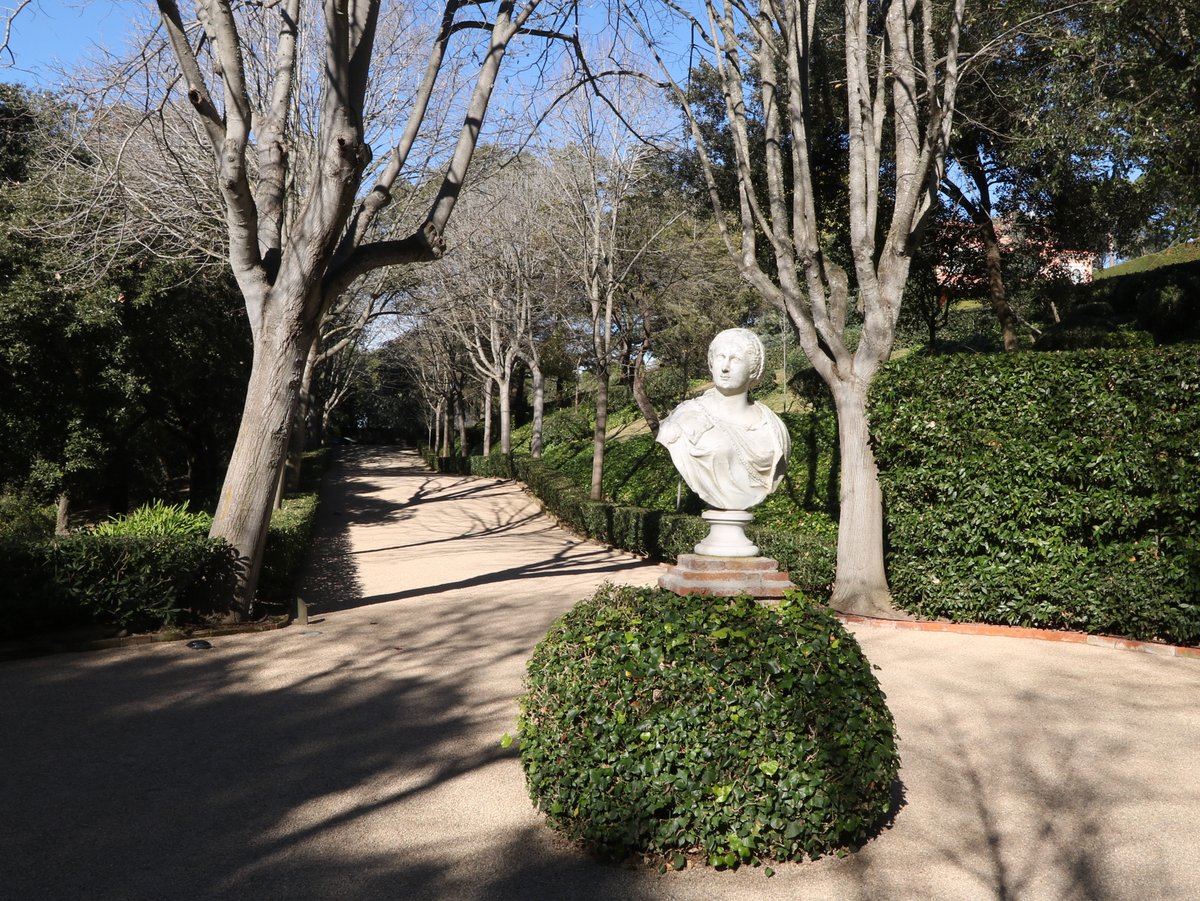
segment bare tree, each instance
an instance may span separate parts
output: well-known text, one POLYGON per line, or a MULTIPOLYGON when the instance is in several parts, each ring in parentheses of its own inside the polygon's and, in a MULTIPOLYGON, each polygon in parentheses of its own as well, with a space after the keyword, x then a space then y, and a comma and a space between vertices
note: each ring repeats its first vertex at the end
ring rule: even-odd
POLYGON ((597 384, 590 498, 601 500, 607 424, 609 386, 613 351, 614 315, 617 294, 641 256, 660 238, 676 216, 644 237, 636 247, 622 244, 623 224, 631 200, 651 177, 650 160, 658 150, 644 138, 661 130, 665 118, 645 86, 630 80, 612 86, 603 101, 590 94, 578 94, 564 109, 559 126, 569 143, 550 154, 556 185, 555 220, 563 226, 553 234, 562 263, 571 273, 586 302, 590 316, 591 353, 588 361, 597 384))
POLYGON ((768 303, 786 314, 804 351, 833 394, 838 417, 841 454, 841 513, 833 606, 847 612, 894 615, 883 560, 882 500, 866 417, 867 388, 890 353, 910 261, 936 197, 952 123, 958 77, 958 46, 966 0, 889 0, 883 3, 854 0, 836 4, 813 0, 705 0, 692 6, 681 0, 662 0, 660 7, 635 6, 629 19, 658 61, 660 71, 687 116, 719 227, 743 277, 768 303), (819 54, 828 55, 841 42, 845 67, 836 86, 846 92, 850 252, 862 329, 853 328, 849 274, 831 258, 814 181, 813 142, 825 86, 816 79, 819 54), (717 159, 689 105, 686 86, 676 77, 651 11, 665 11, 675 23, 667 30, 678 35, 682 26, 698 37, 691 52, 715 71, 723 94, 734 159, 717 159), (736 208, 727 212, 715 168, 726 161, 734 170, 737 189, 736 208), (886 169, 894 179, 891 197, 880 181, 886 169), (761 129, 761 155, 752 136, 755 125, 761 129), (822 33, 819 22, 839 31, 836 35, 822 33))
MULTIPOLYGON (((210 157, 204 165, 181 156, 179 167, 190 185, 199 181, 215 185, 223 222, 225 254, 244 297, 254 342, 254 359, 241 426, 214 520, 213 534, 229 541, 250 561, 239 595, 240 612, 249 610, 305 366, 325 314, 356 279, 378 268, 436 260, 444 251, 443 234, 464 182, 507 49, 518 33, 533 31, 550 38, 562 36, 555 21, 564 11, 552 6, 536 29, 531 19, 544 0, 487 4, 449 0, 427 34, 425 63, 402 118, 374 124, 393 144, 376 166, 366 135, 373 113, 371 69, 375 57, 398 53, 407 65, 412 53, 398 42, 380 42, 380 0, 288 0, 259 4, 232 4, 202 0, 184 6, 174 0, 158 0, 157 8, 178 68, 166 85, 178 85, 192 111, 191 119, 178 116, 175 90, 148 107, 164 122, 202 132, 210 157), (395 198, 417 189, 426 176, 411 171, 411 156, 421 137, 444 163, 424 216, 409 230, 383 213, 395 198), (441 76, 461 74, 451 45, 477 34, 482 41, 469 48, 479 61, 469 86, 452 81, 449 94, 460 99, 461 128, 444 135, 435 112, 441 76)), ((139 77, 163 85, 145 74, 163 65, 148 41, 139 77)), ((407 7, 393 6, 390 13, 403 16, 407 7)))
POLYGON ((0 67, 10 67, 13 63, 15 58, 10 45, 13 23, 23 10, 31 4, 32 0, 19 0, 14 4, 0 8, 0 67))
MULTIPOLYGON (((514 159, 482 179, 465 196, 448 239, 455 243, 456 253, 436 265, 428 283, 440 296, 435 306, 453 311, 453 315, 443 317, 445 325, 455 331, 482 381, 496 385, 498 399, 500 451, 507 454, 512 452, 512 395, 514 371, 519 360, 528 359, 529 338, 538 301, 537 286, 542 277, 544 254, 537 223, 545 200, 545 167, 528 155, 514 159)), ((490 413, 490 390, 485 401, 485 410, 490 413)), ((490 437, 490 428, 485 440, 485 455, 490 437)))

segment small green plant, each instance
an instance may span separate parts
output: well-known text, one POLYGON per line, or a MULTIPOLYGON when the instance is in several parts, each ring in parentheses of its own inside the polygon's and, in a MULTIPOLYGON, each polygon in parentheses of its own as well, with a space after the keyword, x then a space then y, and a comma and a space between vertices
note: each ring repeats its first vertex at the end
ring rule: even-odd
POLYGON ((648 853, 677 868, 695 856, 718 868, 804 858, 863 845, 892 810, 892 789, 899 768, 893 722, 876 679, 857 644, 832 615, 795 594, 773 609, 747 599, 688 599, 660 589, 605 586, 557 621, 530 660, 519 728, 520 754, 532 798, 553 828, 607 856, 648 853))
POLYGON ((208 513, 188 511, 186 504, 170 505, 156 499, 124 516, 114 517, 98 525, 92 530, 95 535, 107 537, 157 537, 180 536, 206 537, 211 527, 213 518, 208 513))

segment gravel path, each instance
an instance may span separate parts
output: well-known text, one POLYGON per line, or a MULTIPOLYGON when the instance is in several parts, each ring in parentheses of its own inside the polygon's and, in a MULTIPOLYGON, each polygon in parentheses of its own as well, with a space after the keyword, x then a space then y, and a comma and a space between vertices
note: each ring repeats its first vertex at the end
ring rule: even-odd
POLYGON ((312 620, 277 632, 213 638, 213 651, 191 651, 180 642, 0 664, 0 899, 110 899, 523 899, 956 899, 1195 899, 1200 892, 1200 660, 1010 638, 852 628, 878 671, 900 731, 905 802, 893 825, 857 855, 807 864, 721 873, 702 868, 667 874, 598 865, 554 839, 531 809, 514 749, 502 750, 498 739, 514 727, 524 662, 553 619, 604 580, 652 585, 660 568, 565 534, 514 483, 430 474, 413 455, 381 448, 347 451, 329 473, 316 556, 305 582, 312 620))

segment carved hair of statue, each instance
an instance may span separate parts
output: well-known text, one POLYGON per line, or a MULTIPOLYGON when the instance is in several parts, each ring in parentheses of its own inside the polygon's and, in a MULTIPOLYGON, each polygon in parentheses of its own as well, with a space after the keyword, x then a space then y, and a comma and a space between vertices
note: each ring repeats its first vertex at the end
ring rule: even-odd
POLYGON ((765 349, 758 335, 749 329, 741 328, 732 328, 721 331, 713 338, 709 346, 707 358, 710 370, 713 366, 714 350, 720 344, 727 342, 736 342, 749 362, 751 370, 751 385, 756 384, 763 375, 765 363, 765 349))

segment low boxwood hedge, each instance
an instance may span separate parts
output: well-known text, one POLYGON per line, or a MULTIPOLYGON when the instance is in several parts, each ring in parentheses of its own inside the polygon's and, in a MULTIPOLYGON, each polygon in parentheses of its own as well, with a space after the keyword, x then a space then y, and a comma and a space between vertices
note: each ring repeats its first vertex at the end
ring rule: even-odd
POLYGON ((651 854, 678 868, 695 856, 718 868, 776 860, 797 860, 863 844, 893 809, 893 788, 898 770, 894 725, 878 683, 856 642, 830 613, 794 593, 777 607, 766 607, 744 598, 694 600, 659 589, 605 586, 558 620, 530 659, 519 724, 520 756, 532 798, 554 829, 604 854, 620 857, 635 851, 651 854))

